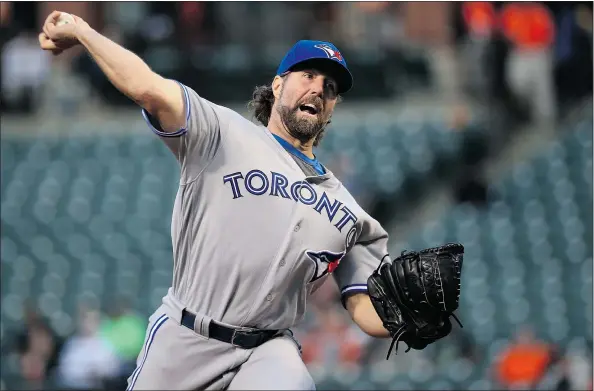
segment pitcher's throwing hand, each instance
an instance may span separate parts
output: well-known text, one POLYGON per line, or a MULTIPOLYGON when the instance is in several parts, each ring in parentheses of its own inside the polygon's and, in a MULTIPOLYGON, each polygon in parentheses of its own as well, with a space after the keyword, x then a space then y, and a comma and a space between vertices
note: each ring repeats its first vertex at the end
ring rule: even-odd
POLYGON ((80 29, 90 26, 84 20, 74 15, 63 13, 59 11, 53 11, 46 19, 43 26, 42 31, 39 35, 39 42, 42 49, 49 51, 56 55, 60 54, 61 52, 78 44, 79 42, 77 35, 80 29), (67 20, 67 23, 60 23, 61 19, 67 20))

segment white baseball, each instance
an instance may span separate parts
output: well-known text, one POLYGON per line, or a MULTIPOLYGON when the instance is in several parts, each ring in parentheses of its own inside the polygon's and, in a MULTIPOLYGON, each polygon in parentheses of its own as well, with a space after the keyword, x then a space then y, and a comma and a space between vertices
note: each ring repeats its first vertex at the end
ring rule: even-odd
POLYGON ((60 26, 66 24, 73 24, 75 23, 75 19, 74 18, 71 14, 63 12, 61 12, 60 17, 59 16, 57 23, 56 21, 56 26, 60 26))

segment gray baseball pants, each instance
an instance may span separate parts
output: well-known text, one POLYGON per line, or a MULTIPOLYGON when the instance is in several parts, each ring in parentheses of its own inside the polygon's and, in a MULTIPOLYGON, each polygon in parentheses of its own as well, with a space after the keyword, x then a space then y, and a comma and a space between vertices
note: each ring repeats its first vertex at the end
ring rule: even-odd
POLYGON ((299 344, 288 331, 278 337, 272 339, 253 349, 244 349, 208 337, 209 317, 196 313, 194 332, 181 324, 181 316, 184 305, 169 298, 150 316, 143 348, 138 357, 136 368, 128 379, 128 390, 153 390, 157 389, 186 390, 315 390, 315 385, 301 357, 299 344))

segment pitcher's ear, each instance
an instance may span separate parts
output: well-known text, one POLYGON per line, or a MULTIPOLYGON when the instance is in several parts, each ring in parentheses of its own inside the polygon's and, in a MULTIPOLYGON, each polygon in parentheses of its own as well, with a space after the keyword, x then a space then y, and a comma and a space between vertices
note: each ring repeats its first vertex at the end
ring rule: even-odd
POLYGON ((288 71, 287 73, 280 75, 276 75, 272 83, 272 89, 275 99, 279 99, 283 84, 285 82, 288 71))
POLYGON ((279 76, 275 76, 272 83, 272 91, 275 99, 278 99, 279 97, 283 81, 279 76))

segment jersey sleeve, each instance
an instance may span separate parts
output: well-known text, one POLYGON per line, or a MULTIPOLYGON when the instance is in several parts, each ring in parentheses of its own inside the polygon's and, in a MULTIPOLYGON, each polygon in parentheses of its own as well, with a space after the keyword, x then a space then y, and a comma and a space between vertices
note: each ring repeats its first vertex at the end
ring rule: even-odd
MULTIPOLYGON (((352 249, 346 254, 333 274, 341 293, 341 300, 342 304, 346 309, 346 299, 353 294, 367 292, 367 282, 368 278, 388 253, 388 235, 378 222, 372 219, 370 223, 364 223, 362 232, 352 249)), ((386 262, 390 259, 385 258, 386 262)))
POLYGON ((167 145, 181 165, 181 179, 185 182, 189 182, 196 178, 214 156, 220 144, 220 124, 218 112, 218 106, 200 96, 192 89, 178 82, 180 88, 180 92, 183 96, 186 115, 185 125, 175 132, 164 132, 156 119, 149 114, 146 110, 142 108, 142 115, 151 130, 167 145))

